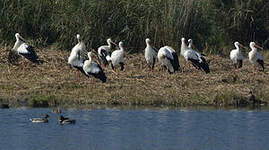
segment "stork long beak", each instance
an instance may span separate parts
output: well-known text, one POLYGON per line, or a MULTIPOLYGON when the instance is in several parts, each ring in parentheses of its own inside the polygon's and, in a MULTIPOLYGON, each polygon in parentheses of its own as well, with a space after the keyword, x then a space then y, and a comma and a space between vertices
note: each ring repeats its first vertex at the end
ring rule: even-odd
POLYGON ((26 42, 26 41, 23 37, 19 35, 19 39, 24 42, 26 42))
POLYGON ((93 54, 98 55, 97 53, 93 48, 91 51, 93 54))
POLYGON ((243 48, 245 47, 243 45, 239 43, 239 46, 243 48))
POLYGON ((115 45, 117 48, 117 44, 112 41, 110 42, 115 45))
POLYGON ((258 45, 255 44, 254 47, 258 48, 262 50, 264 49, 258 45))
POLYGON ((192 42, 192 45, 193 49, 196 49, 196 47, 192 42))

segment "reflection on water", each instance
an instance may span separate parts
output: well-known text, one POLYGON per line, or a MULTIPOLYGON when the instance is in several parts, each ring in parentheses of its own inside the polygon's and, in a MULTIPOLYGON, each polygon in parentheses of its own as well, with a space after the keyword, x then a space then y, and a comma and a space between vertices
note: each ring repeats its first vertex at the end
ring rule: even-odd
POLYGON ((61 149, 70 150, 78 149, 83 150, 95 149, 102 150, 111 150, 128 149, 135 150, 139 149, 154 150, 158 149, 162 150, 193 149, 240 149, 249 150, 258 149, 260 150, 269 148, 268 140, 269 138, 268 118, 269 111, 245 110, 228 110, 190 109, 150 109, 146 108, 140 109, 69 109, 63 110, 63 115, 77 120, 76 125, 58 125, 57 120, 58 114, 52 114, 50 109, 38 109, 40 108, 30 109, 20 108, 18 109, 0 109, 0 149, 25 150, 57 150, 61 149), (50 116, 48 124, 44 123, 38 124, 29 122, 29 118, 36 117, 41 117, 48 113, 50 116))

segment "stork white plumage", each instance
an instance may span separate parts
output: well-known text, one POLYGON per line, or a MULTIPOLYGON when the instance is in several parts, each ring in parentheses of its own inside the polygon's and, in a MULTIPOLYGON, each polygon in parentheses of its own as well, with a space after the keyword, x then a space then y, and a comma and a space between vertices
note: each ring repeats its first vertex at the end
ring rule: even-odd
POLYGON ((115 68, 114 67, 118 65, 120 65, 121 68, 119 69, 124 70, 124 52, 123 43, 121 40, 119 43, 119 48, 121 49, 113 51, 111 55, 111 66, 114 71, 115 68))
POLYGON ((170 52, 173 57, 173 61, 172 64, 175 71, 180 71, 180 66, 177 53, 176 52, 173 48, 169 46, 165 46, 165 48, 167 48, 169 52, 170 52))
POLYGON ((35 51, 33 46, 30 45, 26 43, 23 37, 18 33, 15 34, 16 40, 16 41, 12 49, 13 50, 17 52, 18 54, 23 56, 27 59, 36 64, 40 64, 40 60, 35 51))
POLYGON ((88 56, 89 60, 87 60, 84 62, 83 69, 85 73, 85 75, 89 77, 91 75, 95 77, 96 78, 100 79, 103 83, 106 82, 107 77, 106 76, 99 64, 98 64, 92 60, 92 52, 88 52, 88 56))
POLYGON ((179 71, 180 70, 180 66, 178 62, 178 58, 176 53, 174 49, 168 46, 163 46, 165 47, 160 48, 157 55, 158 59, 161 64, 161 66, 165 67, 168 71, 171 74, 175 72, 175 71, 179 71))
POLYGON ((181 41, 182 41, 181 48, 181 52, 180 54, 184 57, 186 61, 191 62, 191 63, 196 69, 201 70, 201 69, 205 71, 205 73, 210 73, 209 65, 208 64, 204 57, 199 53, 194 50, 190 47, 187 46, 185 38, 182 38, 181 41))
POLYGON ((241 68, 243 64, 243 56, 239 48, 239 46, 243 47, 239 42, 235 42, 234 44, 236 48, 237 49, 233 49, 230 53, 230 59, 231 59, 233 64, 235 68, 241 68))
POLYGON ((148 38, 144 41, 146 41, 145 56, 145 57, 147 64, 152 68, 150 69, 154 69, 155 62, 157 55, 157 53, 155 49, 152 49, 154 48, 150 45, 152 44, 150 39, 148 38))
POLYGON ((98 50, 98 55, 99 59, 101 59, 105 67, 107 66, 109 61, 111 61, 111 53, 112 45, 113 43, 116 47, 117 46, 110 38, 108 39, 107 40, 107 44, 109 45, 104 45, 99 47, 98 50))
POLYGON ((80 55, 83 54, 86 48, 85 44, 84 43, 80 38, 80 35, 78 34, 76 35, 78 42, 72 49, 72 50, 68 59, 68 64, 69 64, 73 67, 74 67, 84 74, 85 74, 84 70, 83 69, 84 60, 82 56, 80 55))
POLYGON ((257 65, 258 65, 259 68, 261 68, 260 71, 264 71, 264 63, 262 55, 257 51, 257 47, 258 48, 262 50, 264 49, 256 44, 254 43, 256 42, 250 42, 249 47, 250 45, 251 50, 248 54, 249 58, 249 60, 252 64, 257 65))

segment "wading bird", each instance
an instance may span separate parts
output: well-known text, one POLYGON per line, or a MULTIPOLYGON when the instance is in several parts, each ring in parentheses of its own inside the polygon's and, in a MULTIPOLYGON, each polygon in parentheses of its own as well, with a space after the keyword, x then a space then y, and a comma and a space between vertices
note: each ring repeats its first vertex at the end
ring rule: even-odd
MULTIPOLYGON (((16 41, 11 51, 17 51, 18 54, 23 56, 27 59, 36 64, 40 64, 40 60, 35 51, 33 46, 30 45, 26 43, 26 40, 18 33, 15 34, 16 40, 16 41)), ((10 59, 9 61, 11 61, 10 59)))
POLYGON ((175 73, 173 72, 178 71, 180 70, 180 66, 178 61, 178 57, 175 51, 175 50, 168 46, 163 46, 165 47, 160 48, 157 55, 158 59, 158 60, 161 64, 161 66, 167 69, 170 74, 175 73))
POLYGON ((121 49, 113 51, 111 55, 111 66, 114 71, 115 68, 114 67, 118 65, 120 65, 120 69, 123 70, 124 70, 124 52, 123 43, 121 40, 119 43, 119 48, 121 49))
POLYGON ((242 47, 244 46, 242 45, 238 42, 235 42, 234 44, 236 48, 237 49, 233 49, 230 53, 230 59, 232 60, 232 64, 233 64, 235 69, 237 68, 241 68, 243 64, 243 56, 239 48, 239 46, 242 47))
POLYGON ((86 75, 87 76, 89 77, 90 75, 94 76, 94 77, 99 79, 103 82, 106 82, 107 77, 106 76, 99 64, 98 64, 92 60, 92 52, 88 52, 88 54, 89 60, 87 60, 84 62, 83 69, 86 75))
POLYGON ((47 123, 48 121, 49 115, 46 114, 44 118, 34 118, 30 119, 31 122, 36 123, 47 123))
POLYGON ((104 66, 106 67, 108 64, 110 60, 111 62, 111 53, 112 45, 113 43, 116 47, 117 46, 110 38, 108 39, 107 40, 107 44, 109 45, 104 45, 99 47, 98 50, 98 55, 99 59, 101 59, 103 63, 104 66))
POLYGON ((69 64, 73 67, 74 67, 84 74, 85 74, 84 70, 83 69, 84 60, 82 56, 81 56, 85 51, 86 47, 84 43, 80 38, 80 35, 78 34, 76 35, 78 42, 72 49, 72 50, 68 59, 68 64, 69 64))
POLYGON ((151 44, 152 44, 150 39, 148 38, 144 41, 146 41, 146 45, 147 45, 145 49, 145 58, 148 65, 153 71, 155 63, 155 62, 157 55, 157 54, 156 50, 152 48, 151 44))
POLYGON ((209 65, 208 64, 204 57, 202 55, 191 48, 187 46, 185 38, 182 38, 181 41, 182 42, 181 45, 181 54, 185 59, 187 62, 191 62, 191 63, 196 69, 201 70, 201 69, 205 71, 205 73, 210 73, 209 65))
POLYGON ((258 47, 259 49, 263 50, 263 48, 257 45, 253 42, 250 42, 249 47, 250 45, 251 50, 248 54, 249 58, 249 61, 253 64, 255 65, 253 66, 258 65, 260 71, 264 71, 264 62, 262 56, 257 50, 258 47))

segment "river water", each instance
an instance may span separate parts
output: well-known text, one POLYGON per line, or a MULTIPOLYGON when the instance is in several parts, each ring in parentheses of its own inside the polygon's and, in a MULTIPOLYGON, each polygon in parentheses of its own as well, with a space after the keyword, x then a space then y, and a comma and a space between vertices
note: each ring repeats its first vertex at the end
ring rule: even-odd
POLYGON ((13 108, 9 109, 0 109, 0 150, 128 150, 176 150, 180 149, 193 150, 269 150, 269 110, 231 109, 169 109, 147 108, 102 108, 80 109, 64 109, 62 115, 76 120, 76 124, 72 125, 59 125, 57 121, 58 114, 53 114, 49 108, 13 108), (33 123, 29 121, 30 118, 43 116, 46 114, 50 114, 49 123, 33 123))

